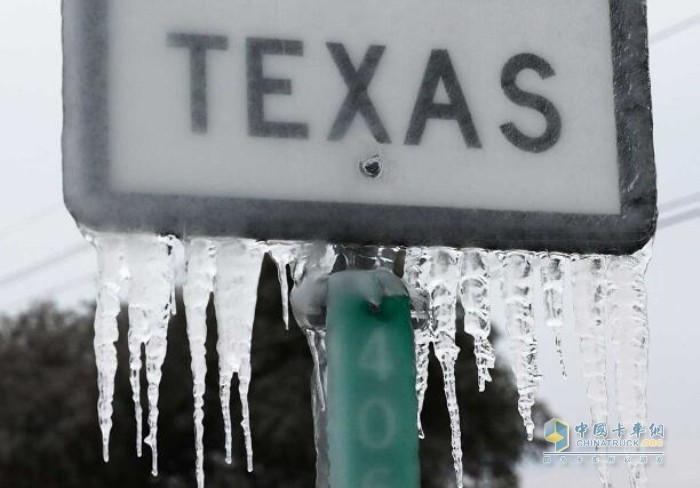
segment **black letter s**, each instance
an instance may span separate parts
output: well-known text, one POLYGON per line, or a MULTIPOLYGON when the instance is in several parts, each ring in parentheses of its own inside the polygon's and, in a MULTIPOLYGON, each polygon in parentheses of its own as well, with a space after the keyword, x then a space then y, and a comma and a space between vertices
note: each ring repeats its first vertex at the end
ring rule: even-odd
POLYGON ((531 137, 524 134, 511 122, 501 125, 501 130, 507 139, 515 146, 522 150, 535 153, 543 152, 552 148, 558 141, 561 135, 562 125, 560 113, 551 101, 541 96, 521 90, 516 83, 518 74, 527 69, 532 69, 543 79, 550 78, 556 74, 550 64, 542 58, 533 54, 519 54, 510 59, 506 64, 502 72, 501 84, 506 96, 517 105, 534 109, 542 114, 546 121, 546 130, 540 137, 531 137))

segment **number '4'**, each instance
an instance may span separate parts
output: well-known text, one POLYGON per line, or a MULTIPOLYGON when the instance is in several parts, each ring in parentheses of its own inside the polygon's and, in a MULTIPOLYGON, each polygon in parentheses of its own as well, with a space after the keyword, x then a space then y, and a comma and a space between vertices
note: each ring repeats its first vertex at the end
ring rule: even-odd
POLYGON ((380 381, 386 381, 391 375, 394 369, 388 343, 387 330, 379 329, 372 332, 359 357, 359 365, 361 369, 374 373, 380 381))

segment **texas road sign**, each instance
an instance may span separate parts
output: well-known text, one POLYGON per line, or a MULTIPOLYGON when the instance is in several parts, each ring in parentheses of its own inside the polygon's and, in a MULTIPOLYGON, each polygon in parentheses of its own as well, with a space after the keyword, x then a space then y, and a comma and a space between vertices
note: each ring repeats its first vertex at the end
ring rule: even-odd
POLYGON ((467 246, 577 252, 627 253, 641 248, 655 233, 656 203, 645 1, 641 0, 273 0, 64 0, 64 183, 66 204, 79 223, 96 230, 139 231, 209 236, 228 235, 265 239, 322 239, 340 243, 467 246))

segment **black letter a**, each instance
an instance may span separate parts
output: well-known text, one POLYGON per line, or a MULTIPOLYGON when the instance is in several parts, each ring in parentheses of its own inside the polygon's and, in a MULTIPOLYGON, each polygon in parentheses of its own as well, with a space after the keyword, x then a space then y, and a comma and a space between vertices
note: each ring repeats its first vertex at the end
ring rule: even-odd
POLYGON ((468 147, 480 148, 481 144, 462 90, 458 81, 457 76, 447 50, 433 50, 431 54, 421 86, 405 141, 406 145, 419 145, 429 119, 456 120, 465 141, 468 147), (450 103, 446 104, 434 102, 436 93, 441 79, 446 89, 450 103))

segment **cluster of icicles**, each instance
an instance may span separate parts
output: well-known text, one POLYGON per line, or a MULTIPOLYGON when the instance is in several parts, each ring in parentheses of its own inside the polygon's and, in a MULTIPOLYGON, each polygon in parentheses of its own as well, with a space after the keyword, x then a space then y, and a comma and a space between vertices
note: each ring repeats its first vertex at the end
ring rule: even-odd
MULTIPOLYGON (((618 417, 626 425, 646 421, 646 393, 649 337, 644 276, 650 255, 650 246, 634 256, 571 255, 517 251, 488 251, 477 249, 407 248, 403 278, 413 296, 419 413, 418 422, 421 438, 420 413, 427 385, 428 359, 431 345, 442 368, 451 426, 453 458, 458 487, 463 486, 460 422, 456 391, 455 366, 459 351, 455 341, 458 300, 464 311, 463 330, 473 338, 480 392, 485 390, 495 363, 495 351, 489 340, 492 322, 492 303, 497 295, 503 306, 519 398, 518 408, 530 441, 535 436, 532 409, 541 375, 538 367, 534 309, 541 306, 543 321, 552 331, 562 373, 566 377, 560 330, 564 326, 565 292, 573 291, 574 325, 579 338, 592 423, 608 422, 608 403, 606 361, 606 335, 610 337, 615 359, 618 417), (538 304, 534 292, 535 280, 539 280, 538 304)), ((278 265, 285 325, 289 317, 287 265, 297 283, 308 267, 330 273, 336 256, 332 246, 310 258, 311 244, 287 242, 265 243, 248 240, 194 238, 185 243, 186 269, 183 290, 192 362, 197 483, 204 488, 203 455, 203 403, 206 369, 206 310, 212 294, 217 317, 220 394, 224 420, 226 459, 231 463, 232 431, 230 404, 232 377, 237 374, 249 471, 254 468, 247 396, 251 378, 251 343, 259 277, 263 257, 268 252, 278 265)), ((103 439, 104 459, 108 460, 117 356, 115 343, 118 339, 117 317, 123 292, 128 299, 130 370, 137 429, 137 454, 142 455, 142 440, 140 380, 144 350, 148 388, 148 434, 145 441, 152 449, 153 475, 157 475, 158 395, 170 316, 176 313, 174 296, 178 266, 173 249, 180 244, 175 238, 147 235, 88 234, 98 252, 99 280, 95 333, 99 393, 98 410, 103 439)), ((325 362, 323 335, 308 329, 306 333, 315 363, 315 403, 325 404, 321 362, 325 362)), ((647 479, 641 462, 628 465, 631 486, 643 486, 647 479)), ((605 462, 598 467, 602 487, 611 486, 605 462)))

